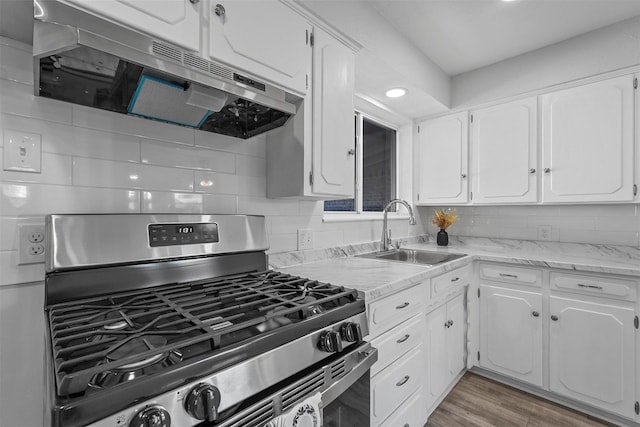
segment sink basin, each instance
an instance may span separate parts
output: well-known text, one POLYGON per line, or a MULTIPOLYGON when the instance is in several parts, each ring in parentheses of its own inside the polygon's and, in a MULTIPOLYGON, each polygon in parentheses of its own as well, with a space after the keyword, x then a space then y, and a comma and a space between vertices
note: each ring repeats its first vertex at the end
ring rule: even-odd
POLYGON ((359 255, 357 257, 388 260, 427 265, 436 265, 457 259, 466 255, 464 254, 441 253, 411 249, 400 249, 382 252, 376 252, 359 255))

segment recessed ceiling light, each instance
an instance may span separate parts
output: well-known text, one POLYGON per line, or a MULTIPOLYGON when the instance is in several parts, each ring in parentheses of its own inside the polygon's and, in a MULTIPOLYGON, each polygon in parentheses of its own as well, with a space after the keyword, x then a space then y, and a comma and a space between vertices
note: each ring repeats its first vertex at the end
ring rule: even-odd
POLYGON ((403 88, 393 88, 386 91, 386 96, 392 98, 396 98, 404 96, 407 92, 407 90, 403 88))

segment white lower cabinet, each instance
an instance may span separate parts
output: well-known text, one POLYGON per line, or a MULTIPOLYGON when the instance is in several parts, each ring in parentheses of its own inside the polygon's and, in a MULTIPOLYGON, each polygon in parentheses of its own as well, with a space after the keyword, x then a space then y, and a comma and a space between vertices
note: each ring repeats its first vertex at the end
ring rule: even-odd
POLYGON ((425 423, 424 396, 422 389, 419 389, 409 400, 401 405, 386 421, 381 424, 381 427, 423 427, 425 423))
POLYGON ((637 330, 634 326, 634 309, 610 303, 604 304, 551 296, 550 301, 550 335, 549 358, 550 390, 554 392, 609 411, 631 418, 635 417, 635 382, 636 368, 634 347, 637 330))
POLYGON ((429 313, 426 317, 426 333, 427 355, 426 360, 427 374, 426 390, 427 408, 431 407, 451 384, 454 379, 465 367, 465 318, 464 295, 461 294, 429 313))
POLYGON ((542 387, 543 350, 542 320, 542 294, 538 292, 532 292, 485 285, 480 285, 480 362, 480 366, 518 379, 542 387))
POLYGON ((639 335, 637 290, 640 281, 635 278, 534 269, 517 268, 512 266, 480 263, 479 308, 479 366, 521 381, 584 405, 588 405, 628 419, 640 420, 638 397, 640 390, 638 363, 640 356, 637 352, 639 335))
POLYGON ((371 425, 379 425, 401 405, 405 401, 424 384, 425 380, 424 369, 424 361, 425 357, 423 345, 419 345, 396 362, 391 364, 372 378, 371 383, 371 425))

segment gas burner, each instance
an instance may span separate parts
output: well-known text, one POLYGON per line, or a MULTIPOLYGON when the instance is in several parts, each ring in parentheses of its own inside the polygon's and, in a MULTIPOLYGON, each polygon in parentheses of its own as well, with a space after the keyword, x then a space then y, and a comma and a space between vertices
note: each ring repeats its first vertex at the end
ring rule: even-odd
POLYGON ((108 322, 103 325, 102 328, 107 331, 119 331, 124 330, 129 328, 133 328, 137 325, 132 321, 130 314, 121 309, 109 311, 100 316, 99 322, 108 322))
POLYGON ((143 376, 155 373, 181 362, 183 358, 181 352, 177 350, 172 350, 155 354, 141 360, 115 367, 109 369, 108 365, 128 357, 161 347, 166 345, 167 341, 164 337, 158 336, 143 336, 134 338, 113 350, 98 365, 105 366, 105 370, 93 376, 88 385, 90 390, 99 390, 127 382, 143 376))

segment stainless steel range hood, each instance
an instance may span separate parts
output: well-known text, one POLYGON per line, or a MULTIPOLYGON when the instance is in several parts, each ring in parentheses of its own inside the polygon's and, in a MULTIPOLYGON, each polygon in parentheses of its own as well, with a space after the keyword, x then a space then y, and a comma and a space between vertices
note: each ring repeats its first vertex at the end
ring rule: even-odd
POLYGON ((162 121, 241 138, 248 138, 283 125, 295 111, 300 98, 259 80, 193 53, 117 25, 56 1, 38 0, 34 2, 34 66, 36 95, 87 106, 162 121))

